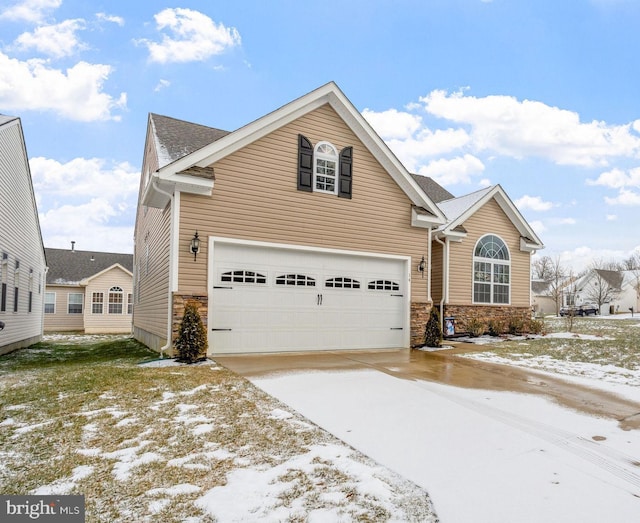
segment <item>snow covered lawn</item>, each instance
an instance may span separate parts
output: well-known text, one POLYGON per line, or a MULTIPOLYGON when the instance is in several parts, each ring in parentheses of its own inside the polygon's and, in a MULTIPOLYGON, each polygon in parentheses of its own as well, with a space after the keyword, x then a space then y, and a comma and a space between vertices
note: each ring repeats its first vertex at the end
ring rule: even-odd
POLYGON ((189 366, 177 365, 173 360, 151 361, 144 366, 137 363, 156 356, 128 338, 104 336, 93 338, 63 336, 0 358, 0 491, 4 494, 85 494, 88 522, 121 522, 346 521, 438 521, 426 492, 415 484, 375 462, 334 437, 235 374, 211 362, 189 366))

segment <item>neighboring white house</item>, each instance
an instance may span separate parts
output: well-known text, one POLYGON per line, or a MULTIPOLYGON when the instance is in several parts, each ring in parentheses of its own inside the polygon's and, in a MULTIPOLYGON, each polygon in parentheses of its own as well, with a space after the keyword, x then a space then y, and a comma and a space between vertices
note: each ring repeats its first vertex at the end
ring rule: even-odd
POLYGON ((640 308, 640 271, 621 271, 598 269, 593 269, 577 280, 574 284, 567 286, 563 295, 563 305, 573 305, 578 306, 589 303, 593 303, 600 306, 600 314, 606 314, 628 313, 632 308, 635 313, 640 308))
POLYGON ((41 340, 43 329, 43 303, 46 266, 44 250, 22 126, 19 118, 0 114, 0 354, 31 345, 41 340))
POLYGON ((131 333, 133 306, 133 256, 129 254, 107 253, 75 250, 72 241, 72 249, 45 249, 49 268, 47 275, 44 315, 45 320, 44 327, 45 332, 78 331, 90 334, 97 333, 131 333))

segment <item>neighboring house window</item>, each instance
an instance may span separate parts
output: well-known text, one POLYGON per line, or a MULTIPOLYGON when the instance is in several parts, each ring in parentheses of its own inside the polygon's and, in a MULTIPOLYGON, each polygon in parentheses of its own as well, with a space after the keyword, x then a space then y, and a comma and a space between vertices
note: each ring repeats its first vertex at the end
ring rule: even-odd
POLYGON ((29 274, 28 298, 28 312, 30 313, 32 312, 33 290, 33 269, 30 269, 29 274))
POLYGON ((16 259, 15 263, 14 280, 14 302, 13 311, 18 313, 19 303, 19 287, 20 265, 20 261, 16 259))
POLYGON ((489 234, 481 238, 476 245, 474 253, 473 280, 473 303, 502 304, 508 304, 510 300, 510 258, 508 249, 505 243, 497 236, 489 234))
POLYGON ((133 315, 133 295, 132 293, 128 293, 127 296, 127 314, 131 315, 132 313, 133 315))
POLYGON ((68 293, 68 314, 82 314, 83 310, 83 293, 68 293))
POLYGON ((44 313, 47 314, 55 314, 55 309, 56 293, 52 292, 45 292, 44 313))
POLYGON ((122 314, 123 310, 123 291, 121 287, 113 286, 109 291, 108 314, 122 314))
POLYGON ((102 314, 103 312, 104 293, 100 292, 92 292, 92 314, 102 314))
POLYGON ((2 252, 2 258, 0 261, 0 280, 1 284, 0 295, 0 312, 6 311, 7 289, 8 265, 8 253, 2 252))
POLYGON ((338 163, 338 155, 334 146, 327 142, 319 142, 314 149, 314 183, 315 191, 331 193, 335 194, 337 187, 338 163))

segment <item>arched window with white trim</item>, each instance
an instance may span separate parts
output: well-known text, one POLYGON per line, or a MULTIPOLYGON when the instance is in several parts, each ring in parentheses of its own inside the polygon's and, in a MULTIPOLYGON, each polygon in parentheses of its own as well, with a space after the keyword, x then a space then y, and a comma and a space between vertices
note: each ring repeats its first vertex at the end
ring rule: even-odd
POLYGON ((314 186, 316 191, 334 194, 337 192, 338 160, 338 153, 336 148, 329 142, 322 141, 315 146, 314 153, 314 186))
POLYGON ((495 235, 489 234, 479 239, 474 250, 473 267, 473 302, 477 303, 505 305, 510 303, 510 256, 508 248, 502 239, 495 235))
POLYGON ((110 288, 109 292, 108 303, 108 314, 123 314, 123 288, 116 286, 110 288))

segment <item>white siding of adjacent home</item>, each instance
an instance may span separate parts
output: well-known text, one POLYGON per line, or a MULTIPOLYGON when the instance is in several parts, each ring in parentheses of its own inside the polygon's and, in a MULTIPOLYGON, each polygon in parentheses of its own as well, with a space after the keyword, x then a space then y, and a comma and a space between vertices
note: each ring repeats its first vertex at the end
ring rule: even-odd
POLYGON ((20 121, 16 119, 0 125, 0 264, 4 252, 8 256, 3 266, 3 280, 6 284, 6 311, 0 311, 0 321, 5 322, 5 328, 0 333, 0 354, 40 341, 43 330, 43 303, 44 295, 45 259, 32 184, 20 121), (18 290, 18 310, 14 312, 14 299, 16 286, 18 290), (29 295, 31 291, 31 311, 29 311, 29 295), (19 260, 19 270, 14 269, 19 260))

